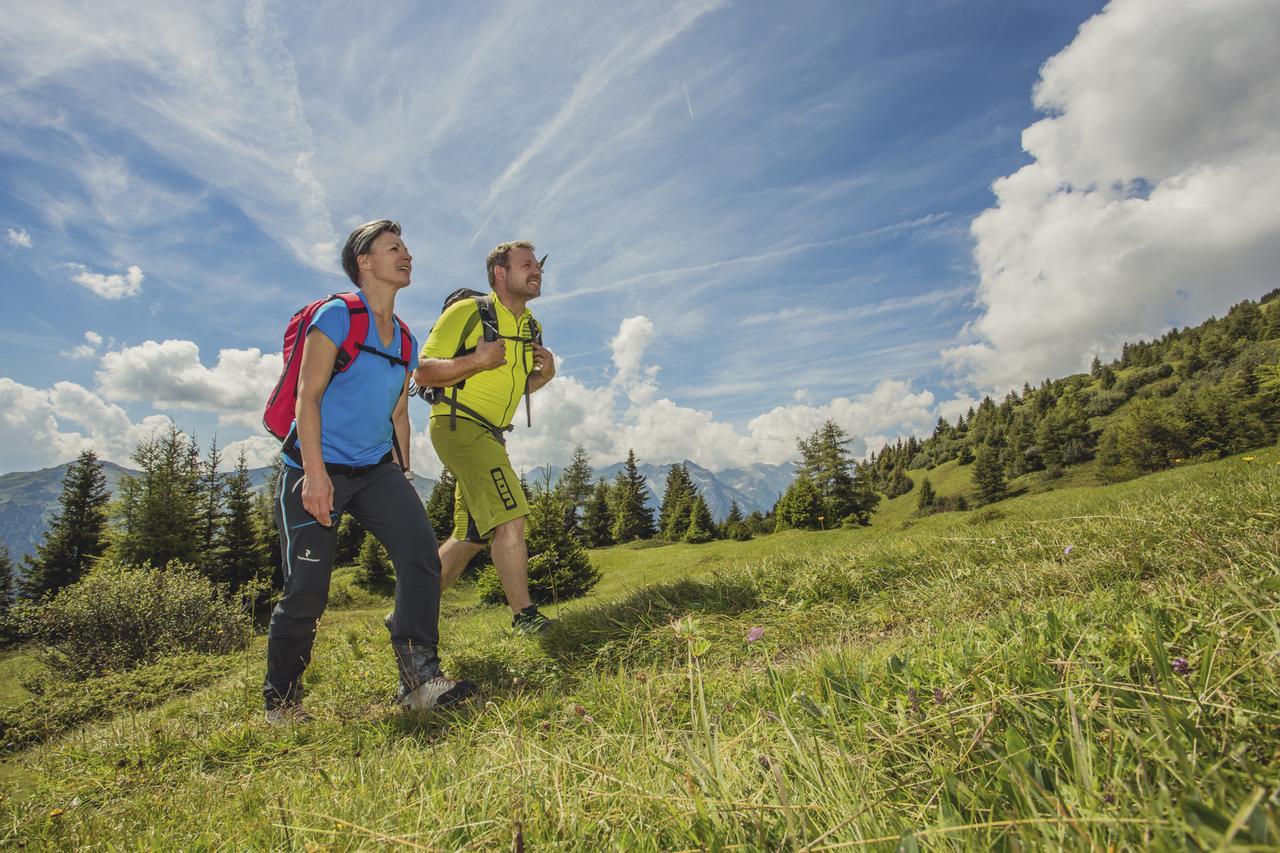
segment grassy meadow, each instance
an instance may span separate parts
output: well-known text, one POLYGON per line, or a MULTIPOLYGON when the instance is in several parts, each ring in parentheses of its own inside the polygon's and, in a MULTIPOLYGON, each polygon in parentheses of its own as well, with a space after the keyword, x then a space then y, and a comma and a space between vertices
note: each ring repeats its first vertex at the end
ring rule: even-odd
MULTIPOLYGON (((486 697, 457 710, 405 714, 390 703, 395 671, 381 619, 388 602, 354 589, 341 571, 308 676, 310 724, 272 729, 261 720, 262 639, 241 655, 164 662, 105 686, 38 686, 39 666, 21 651, 0 658, 0 709, 28 735, 0 764, 0 844, 35 849, 465 849, 558 850, 1275 849, 1280 837, 1280 453, 1274 448, 1108 486, 1095 485, 1087 465, 1058 481, 1015 481, 1016 498, 968 512, 915 517, 915 492, 884 504, 869 529, 779 533, 747 542, 614 547, 591 553, 605 577, 589 596, 551 609, 562 626, 541 642, 509 636, 504 609, 481 605, 469 585, 448 592, 441 621, 448 671, 481 683, 486 697)), ((942 496, 968 490, 968 470, 951 462, 927 473, 942 496)))

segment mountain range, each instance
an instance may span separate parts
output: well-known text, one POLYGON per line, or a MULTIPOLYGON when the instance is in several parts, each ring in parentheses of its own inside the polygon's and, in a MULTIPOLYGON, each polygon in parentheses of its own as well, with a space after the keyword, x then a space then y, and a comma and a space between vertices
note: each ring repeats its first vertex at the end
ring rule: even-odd
MULTIPOLYGON (((15 567, 20 566, 23 557, 34 552, 57 508, 63 480, 71 462, 31 472, 16 472, 0 475, 0 539, 7 547, 15 567)), ((789 461, 780 465, 757 464, 714 473, 690 460, 684 460, 691 478, 701 491, 714 518, 719 522, 728 514, 731 503, 736 501, 744 514, 769 511, 794 478, 795 468, 789 461)), ((647 485, 647 504, 656 512, 660 505, 667 475, 674 464, 645 464, 637 466, 647 485)), ((139 473, 104 460, 103 466, 108 488, 115 497, 122 477, 139 473)), ((531 471, 526 478, 532 486, 548 476, 553 484, 563 469, 552 466, 531 471)), ((425 502, 437 483, 436 479, 415 475, 410 480, 425 502)), ((270 478, 271 468, 263 467, 248 471, 254 489, 263 487, 270 478)), ((625 465, 620 462, 595 470, 594 477, 612 481, 625 465)))

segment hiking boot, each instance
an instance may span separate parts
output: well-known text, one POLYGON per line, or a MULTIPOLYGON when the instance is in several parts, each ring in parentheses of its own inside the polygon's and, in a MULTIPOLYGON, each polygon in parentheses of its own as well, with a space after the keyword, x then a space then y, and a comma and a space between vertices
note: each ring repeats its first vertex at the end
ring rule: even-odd
POLYGON ((265 721, 271 726, 283 726, 306 723, 311 721, 312 717, 305 709, 300 702, 287 702, 265 710, 265 721))
POLYGON ((543 635, 555 625, 556 621, 551 619, 540 613, 536 605, 531 604, 512 617, 512 628, 515 633, 532 636, 543 635))
POLYGON ((478 691, 476 685, 468 681, 451 679, 442 675, 438 675, 421 683, 417 688, 399 698, 399 705, 408 710, 419 710, 445 707, 459 703, 476 695, 478 691))

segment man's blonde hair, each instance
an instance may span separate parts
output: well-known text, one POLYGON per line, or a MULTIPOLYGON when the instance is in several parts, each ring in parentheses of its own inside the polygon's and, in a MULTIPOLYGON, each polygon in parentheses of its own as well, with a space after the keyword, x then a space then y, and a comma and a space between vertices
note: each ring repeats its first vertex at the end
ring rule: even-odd
POLYGON ((492 249, 489 253, 486 260, 486 266, 489 284, 492 290, 496 287, 495 275, 494 271, 497 266, 501 266, 509 271, 509 253, 511 249, 520 248, 534 250, 534 244, 526 239, 501 243, 492 249))

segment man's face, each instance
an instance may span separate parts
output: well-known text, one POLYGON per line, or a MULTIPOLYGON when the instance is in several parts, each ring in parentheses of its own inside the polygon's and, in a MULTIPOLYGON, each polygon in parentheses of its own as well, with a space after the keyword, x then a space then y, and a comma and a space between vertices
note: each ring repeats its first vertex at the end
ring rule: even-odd
POLYGON ((377 279, 400 288, 407 287, 410 283, 412 268, 412 257, 400 236, 390 231, 384 231, 378 235, 370 245, 367 254, 357 257, 365 278, 377 279))
POLYGON ((509 293, 526 300, 531 300, 540 295, 542 282, 542 271, 533 250, 525 248, 512 248, 508 254, 508 266, 505 270, 506 286, 509 293))

